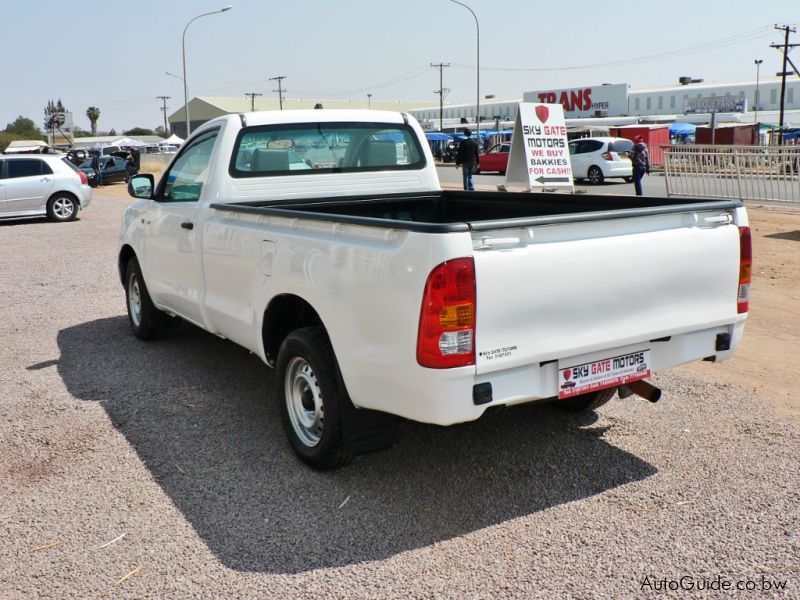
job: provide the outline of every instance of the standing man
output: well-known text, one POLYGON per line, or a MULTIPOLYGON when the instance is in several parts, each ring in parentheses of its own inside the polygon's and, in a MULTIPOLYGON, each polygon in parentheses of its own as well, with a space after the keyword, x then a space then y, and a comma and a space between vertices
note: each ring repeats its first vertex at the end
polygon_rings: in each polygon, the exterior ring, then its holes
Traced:
POLYGON ((642 135, 637 135, 634 140, 634 145, 631 157, 633 169, 633 176, 636 196, 643 196, 642 186, 641 182, 645 174, 649 174, 649 154, 647 146, 644 143, 644 139, 642 135))
POLYGON ((92 158, 91 165, 95 172, 95 187, 103 187, 103 183, 101 167, 101 152, 98 148, 94 153, 92 158))
POLYGON ((479 163, 479 157, 477 144, 471 138, 471 130, 466 127, 463 131, 464 139, 459 146, 456 157, 456 168, 462 166, 463 186, 464 190, 474 191, 474 186, 472 177, 479 163))

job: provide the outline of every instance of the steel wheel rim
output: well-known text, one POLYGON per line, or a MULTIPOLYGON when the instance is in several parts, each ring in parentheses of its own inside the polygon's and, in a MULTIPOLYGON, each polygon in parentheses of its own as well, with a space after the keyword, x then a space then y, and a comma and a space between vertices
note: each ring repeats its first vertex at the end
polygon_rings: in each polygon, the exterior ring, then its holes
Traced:
POLYGON ((74 207, 73 203, 69 198, 59 197, 54 201, 53 206, 53 211, 59 218, 64 219, 71 217, 74 212, 74 207))
POLYGON ((141 310, 142 304, 141 297, 141 293, 137 277, 134 274, 130 279, 128 289, 128 300, 129 310, 133 324, 138 327, 141 323, 141 310))
POLYGON ((284 385, 286 407, 292 427, 298 439, 307 447, 314 447, 319 443, 322 437, 324 425, 324 408, 321 389, 311 365, 302 357, 293 357, 287 366, 284 385))

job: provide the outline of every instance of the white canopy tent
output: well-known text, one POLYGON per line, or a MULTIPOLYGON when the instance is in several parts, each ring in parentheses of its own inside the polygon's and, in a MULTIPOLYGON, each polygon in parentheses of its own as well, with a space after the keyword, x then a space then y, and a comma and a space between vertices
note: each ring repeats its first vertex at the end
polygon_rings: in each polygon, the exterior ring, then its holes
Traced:
POLYGON ((181 145, 185 140, 181 138, 175 134, 173 134, 168 138, 159 143, 159 145, 181 145))

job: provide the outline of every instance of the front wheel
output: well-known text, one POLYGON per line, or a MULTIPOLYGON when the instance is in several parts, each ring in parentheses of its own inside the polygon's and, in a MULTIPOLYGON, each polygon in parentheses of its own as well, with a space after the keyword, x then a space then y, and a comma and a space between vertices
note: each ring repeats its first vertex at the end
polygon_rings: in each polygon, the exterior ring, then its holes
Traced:
POLYGON ((591 412, 604 405, 611 400, 616 392, 616 388, 611 388, 584 394, 554 402, 555 407, 563 412, 572 413, 578 413, 591 412))
POLYGON ((588 178, 590 183, 594 185, 601 184, 604 180, 604 176, 602 170, 596 166, 592 166, 588 171, 588 178))
POLYGON ((125 281, 126 300, 129 323, 134 335, 141 340, 151 340, 158 332, 165 329, 170 317, 157 309, 151 299, 144 280, 138 260, 134 257, 127 262, 125 281))
POLYGON ((64 193, 57 193, 47 202, 47 214, 51 221, 62 222, 74 220, 77 216, 79 211, 79 205, 76 198, 70 194, 64 193))

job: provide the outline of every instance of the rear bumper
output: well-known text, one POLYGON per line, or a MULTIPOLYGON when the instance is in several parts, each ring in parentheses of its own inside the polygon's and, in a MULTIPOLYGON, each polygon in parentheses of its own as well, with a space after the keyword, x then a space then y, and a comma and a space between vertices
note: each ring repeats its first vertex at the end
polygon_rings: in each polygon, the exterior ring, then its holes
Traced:
POLYGON ((606 165, 604 171, 604 175, 606 178, 627 177, 631 177, 633 170, 630 161, 625 163, 606 165))
MULTIPOLYGON (((414 378, 382 383, 380 393, 361 395, 363 388, 350 390, 354 403, 358 406, 379 410, 421 422, 442 425, 448 425, 478 419, 489 407, 554 400, 558 394, 558 360, 552 360, 476 375, 473 367, 439 370, 418 368, 418 374, 414 378)), ((681 364, 711 357, 716 361, 723 360, 731 356, 742 335, 744 324, 744 320, 735 323, 677 335, 657 341, 648 341, 562 359, 573 364, 598 360, 644 349, 650 349, 651 369, 653 373, 681 364), (718 338, 722 333, 731 337, 729 350, 717 350, 718 338)))

